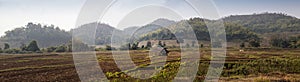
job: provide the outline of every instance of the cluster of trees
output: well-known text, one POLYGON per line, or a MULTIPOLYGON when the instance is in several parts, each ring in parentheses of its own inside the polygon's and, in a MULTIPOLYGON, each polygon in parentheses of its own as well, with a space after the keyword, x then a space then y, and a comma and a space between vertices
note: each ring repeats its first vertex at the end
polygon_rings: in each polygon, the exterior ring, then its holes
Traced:
POLYGON ((148 46, 145 47, 143 44, 140 48, 139 46, 139 42, 132 43, 128 43, 124 45, 123 45, 118 49, 123 50, 133 50, 144 49, 148 49, 152 47, 150 46, 152 46, 150 41, 148 42, 147 43, 148 46))
POLYGON ((72 52, 72 44, 70 43, 65 44, 58 46, 54 46, 46 48, 42 48, 40 49, 38 45, 38 42, 34 40, 32 41, 27 45, 23 44, 18 48, 10 48, 10 45, 8 43, 4 43, 4 48, 2 48, 4 49, 0 48, 0 53, 16 54, 21 54, 32 53, 36 53, 51 52, 72 52))
POLYGON ((257 14, 247 15, 234 15, 227 17, 223 18, 224 21, 227 22, 235 23, 240 24, 245 27, 256 33, 260 34, 267 33, 284 32, 299 32, 300 30, 300 21, 299 19, 295 17, 289 16, 287 14, 279 13, 270 13, 266 12, 266 13, 257 14))
MULTIPOLYGON (((127 45, 123 45, 118 49, 123 50, 135 50, 148 49, 152 48, 153 45, 151 41, 147 41, 146 45, 141 45, 139 48, 139 42, 131 43, 125 44, 127 45)), ((158 41, 157 45, 160 47, 166 47, 166 43, 161 41, 158 41)), ((110 50, 110 47, 112 46, 108 46, 107 45, 106 50, 110 50)))
MULTIPOLYGON (((194 32, 196 36, 197 40, 204 41, 210 41, 210 36, 208 28, 206 25, 205 20, 200 18, 193 18, 188 20, 179 22, 174 25, 169 27, 172 30, 163 28, 141 36, 140 41, 151 40, 177 40, 177 38, 187 38, 185 39, 194 38, 189 35, 189 34, 194 32), (190 25, 192 27, 192 31, 191 29, 187 29, 190 25)), ((225 26, 227 41, 249 41, 253 39, 258 40, 260 39, 257 34, 253 32, 249 29, 239 24, 227 22, 224 24, 225 26)), ((220 34, 225 34, 223 33, 217 33, 220 34)), ((211 20, 210 22, 214 24, 211 20)))
POLYGON ((252 39, 246 42, 242 42, 240 45, 240 48, 251 47, 256 47, 254 48, 261 47, 261 41, 256 39, 252 39), (248 43, 248 46, 246 46, 246 43, 248 43))
POLYGON ((18 54, 27 53, 36 52, 40 52, 41 51, 39 47, 38 48, 38 44, 37 41, 34 40, 32 41, 27 45, 23 44, 23 45, 19 47, 21 48, 10 48, 10 45, 7 43, 4 44, 4 48, 2 48, 4 49, 0 48, 0 52, 3 53, 18 54))
POLYGON ((72 52, 72 47, 70 43, 69 45, 65 45, 55 46, 49 47, 45 49, 42 50, 45 52, 72 52))
POLYGON ((274 47, 285 48, 300 48, 300 36, 296 37, 287 37, 289 38, 285 37, 278 37, 274 36, 271 40, 270 44, 274 47))
MULTIPOLYGON (((83 25, 78 28, 73 29, 69 32, 64 31, 53 25, 48 26, 39 24, 29 23, 23 27, 17 28, 13 30, 5 32, 5 36, 1 37, 0 40, 2 42, 6 42, 10 48, 17 48, 21 46, 24 47, 24 43, 30 43, 31 40, 37 40, 39 47, 49 49, 48 53, 49 52, 54 52, 71 51, 68 49, 68 45, 61 45, 69 42, 72 38, 72 34, 74 34, 74 37, 80 37, 85 40, 92 40, 87 42, 87 44, 94 45, 92 43, 96 42, 96 45, 104 45, 109 44, 113 41, 124 41, 123 39, 127 36, 133 33, 134 38, 135 37, 139 39, 128 40, 128 42, 142 41, 153 40, 176 40, 179 38, 191 38, 191 35, 185 35, 185 33, 192 33, 192 30, 195 34, 198 41, 211 41, 208 29, 206 23, 210 23, 214 24, 216 22, 213 20, 198 18, 192 18, 188 20, 184 20, 177 22, 166 20, 160 20, 141 27, 137 27, 123 31, 115 28, 106 24, 96 23, 97 22, 83 25), (115 38, 116 39, 111 40, 113 33, 115 38), (163 25, 169 29, 164 28, 158 25, 163 25), (96 32, 95 37, 89 35, 94 35, 95 30, 96 32), (192 27, 192 29, 187 29, 187 27, 192 27), (155 24, 160 23, 162 24, 155 24), (57 47, 50 47, 55 46, 57 47)), ((227 41, 234 42, 241 42, 248 43, 252 47, 259 47, 262 40, 258 35, 266 33, 300 32, 300 21, 298 18, 290 16, 280 13, 263 13, 261 14, 243 15, 239 15, 231 16, 220 19, 224 21, 226 33, 227 41)), ((283 38, 285 39, 273 39, 271 44, 276 47, 289 48, 295 48, 299 42, 292 41, 289 39, 283 38)), ((140 43, 131 43, 123 46, 123 48, 128 49, 140 49, 136 47, 140 43)), ((145 45, 139 48, 150 48, 145 45)), ((218 34, 225 34, 223 33, 215 33, 218 34)), ((190 45, 185 46, 192 46, 192 44, 188 44, 190 45)), ((86 45, 81 45, 86 47, 86 45)), ((106 46, 109 47, 114 48, 110 46, 106 46)), ((109 50, 111 48, 106 48, 109 50)), ((19 49, 22 50, 22 48, 19 49)))
POLYGON ((39 24, 29 23, 23 27, 17 28, 13 29, 15 30, 7 31, 5 32, 5 36, 1 37, 0 40, 1 42, 5 42, 9 44, 11 48, 16 48, 21 46, 25 44, 23 43, 28 43, 32 41, 33 40, 35 40, 40 43, 38 43, 39 47, 44 48, 46 47, 60 45, 66 43, 71 40, 72 37, 70 33, 60 29, 59 27, 55 27, 54 25, 50 25, 50 26, 39 24))

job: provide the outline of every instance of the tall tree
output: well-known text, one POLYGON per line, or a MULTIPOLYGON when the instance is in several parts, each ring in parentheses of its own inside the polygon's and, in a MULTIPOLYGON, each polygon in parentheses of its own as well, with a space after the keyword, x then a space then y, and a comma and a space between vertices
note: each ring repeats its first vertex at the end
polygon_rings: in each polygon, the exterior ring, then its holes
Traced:
POLYGON ((34 51, 32 52, 40 51, 39 47, 38 46, 37 41, 33 40, 34 41, 31 41, 27 47, 27 49, 25 50, 30 51, 34 51))
POLYGON ((261 45, 260 46, 260 41, 256 40, 252 39, 254 40, 250 40, 249 43, 251 47, 260 47, 261 45))
POLYGON ((11 48, 9 47, 11 46, 7 43, 4 43, 4 50, 11 48))

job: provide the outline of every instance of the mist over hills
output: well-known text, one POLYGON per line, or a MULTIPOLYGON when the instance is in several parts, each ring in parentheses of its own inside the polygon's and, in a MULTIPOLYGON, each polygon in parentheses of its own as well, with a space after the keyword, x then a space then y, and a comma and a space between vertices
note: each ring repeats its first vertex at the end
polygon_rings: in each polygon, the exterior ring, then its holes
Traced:
MULTIPOLYGON (((103 45, 110 44, 112 40, 111 39, 113 36, 115 43, 127 41, 126 42, 149 40, 175 40, 176 38, 173 33, 179 35, 184 31, 192 31, 190 30, 186 30, 187 25, 184 24, 188 23, 192 27, 195 33, 198 40, 210 41, 210 37, 205 21, 211 23, 217 20, 211 20, 199 18, 193 18, 186 20, 178 21, 174 21, 160 18, 146 25, 142 26, 129 27, 122 30, 117 29, 109 25, 95 22, 93 23, 85 24, 79 27, 68 32, 65 31, 53 26, 43 26, 39 24, 28 23, 28 25, 6 32, 5 35, 0 38, 1 43, 9 43, 13 47, 18 47, 22 44, 26 44, 32 40, 37 40, 40 47, 45 47, 54 46, 64 44, 72 40, 72 35, 78 37, 79 37, 83 40, 87 40, 87 44, 92 44, 95 42, 96 45, 103 45), (181 29, 170 29, 170 28, 180 27, 181 29)), ((261 34, 268 33, 278 33, 289 32, 300 33, 300 21, 298 18, 279 13, 261 13, 263 14, 241 15, 234 15, 222 18, 218 20, 224 20, 224 24, 226 28, 227 41, 246 41, 250 39, 259 39, 261 34)), ((189 37, 187 36, 180 36, 183 37, 189 37)))

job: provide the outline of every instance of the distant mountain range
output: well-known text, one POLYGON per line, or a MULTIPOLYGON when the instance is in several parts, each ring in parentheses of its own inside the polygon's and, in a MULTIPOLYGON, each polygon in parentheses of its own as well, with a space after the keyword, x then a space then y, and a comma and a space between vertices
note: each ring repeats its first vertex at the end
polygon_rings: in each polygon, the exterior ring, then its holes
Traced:
MULTIPOLYGON (((178 35, 184 31, 191 31, 189 30, 184 30, 188 26, 184 24, 187 23, 193 28, 198 40, 210 41, 209 33, 206 25, 204 20, 212 23, 217 20, 210 20, 199 18, 191 18, 191 19, 179 21, 174 21, 166 19, 159 19, 152 22, 146 25, 137 27, 129 27, 122 30, 117 29, 109 25, 95 22, 83 25, 75 29, 73 29, 69 32, 62 30, 57 27, 51 26, 42 26, 41 24, 37 24, 29 23, 24 27, 17 28, 13 30, 5 32, 5 36, 1 37, 0 40, 3 43, 9 43, 13 47, 18 47, 22 45, 20 44, 25 44, 32 40, 38 40, 39 46, 44 47, 55 46, 67 43, 71 40, 72 34, 77 37, 81 37, 82 40, 86 40, 87 44, 93 44, 94 41, 96 45, 103 45, 110 44, 112 40, 110 39, 113 37, 115 43, 129 42, 145 40, 165 40, 176 39, 175 35, 171 31, 178 35), (180 27, 183 29, 173 29, 169 30, 170 28, 174 28, 176 27, 180 27), (95 39, 95 41, 92 40, 95 39)), ((261 13, 263 14, 241 15, 234 15, 223 18, 218 20, 223 20, 226 28, 227 41, 246 41, 250 39, 259 39, 261 34, 268 33, 276 33, 289 32, 300 33, 300 19, 285 14, 271 13, 261 13)), ((180 36, 183 37, 190 37, 188 36, 180 36)))

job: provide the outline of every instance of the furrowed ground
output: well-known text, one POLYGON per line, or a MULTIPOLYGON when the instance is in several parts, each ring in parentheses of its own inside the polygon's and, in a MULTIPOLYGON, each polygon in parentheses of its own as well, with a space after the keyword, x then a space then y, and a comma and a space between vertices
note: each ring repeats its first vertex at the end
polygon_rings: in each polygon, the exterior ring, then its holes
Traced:
MULTIPOLYGON (((299 76, 300 78, 300 50, 294 49, 247 49, 243 52, 241 52, 237 49, 228 49, 227 55, 220 81, 300 81, 299 76)), ((80 81, 75 68, 72 55, 71 53, 46 53, 42 54, 20 54, 10 55, 0 54, 0 80, 3 81, 69 81, 80 81)), ((105 51, 97 52, 98 61, 101 67, 105 73, 108 78, 113 81, 169 81, 175 78, 177 72, 180 65, 180 49, 171 49, 169 55, 167 59, 167 64, 163 68, 163 70, 158 74, 150 79, 142 80, 132 78, 121 71, 114 62, 113 57, 110 51, 105 51)), ((207 72, 209 64, 210 58, 211 49, 201 49, 201 58, 198 73, 195 81, 203 81, 207 72)), ((144 67, 151 63, 148 54, 149 51, 143 50, 137 50, 135 51, 130 51, 130 54, 135 64, 140 67, 144 67)))

